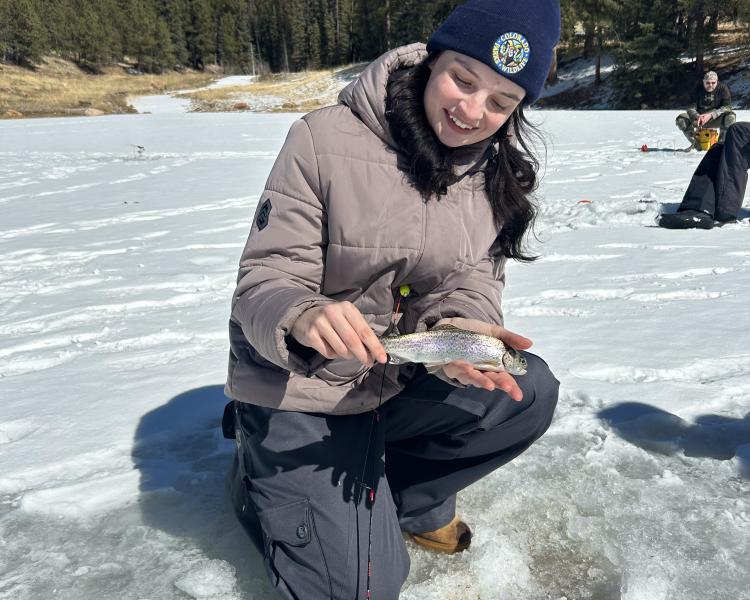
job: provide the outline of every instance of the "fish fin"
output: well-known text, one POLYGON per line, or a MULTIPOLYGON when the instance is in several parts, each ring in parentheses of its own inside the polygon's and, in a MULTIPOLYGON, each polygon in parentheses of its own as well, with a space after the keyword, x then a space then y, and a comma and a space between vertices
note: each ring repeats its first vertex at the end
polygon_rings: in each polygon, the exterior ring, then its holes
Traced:
POLYGON ((453 325, 449 324, 443 324, 432 328, 428 331, 439 331, 443 330, 454 331, 462 331, 461 329, 453 325))

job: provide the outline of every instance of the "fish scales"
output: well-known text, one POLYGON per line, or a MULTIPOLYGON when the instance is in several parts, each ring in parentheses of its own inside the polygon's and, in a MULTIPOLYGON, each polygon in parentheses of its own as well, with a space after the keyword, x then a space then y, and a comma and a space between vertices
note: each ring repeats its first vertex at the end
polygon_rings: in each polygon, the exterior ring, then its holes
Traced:
POLYGON ((433 365, 443 364, 459 360, 463 360, 485 370, 506 371, 516 374, 525 374, 526 360, 514 350, 506 347, 501 340, 493 337, 449 326, 444 326, 426 332, 383 338, 381 341, 392 363, 412 362, 433 365))

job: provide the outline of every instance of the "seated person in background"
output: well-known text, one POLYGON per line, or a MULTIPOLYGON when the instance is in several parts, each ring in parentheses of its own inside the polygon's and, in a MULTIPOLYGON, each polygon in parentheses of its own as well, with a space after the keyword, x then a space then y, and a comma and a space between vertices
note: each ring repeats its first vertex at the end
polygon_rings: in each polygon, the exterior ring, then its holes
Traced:
POLYGON ((712 70, 705 74, 702 84, 696 87, 695 96, 696 107, 680 114, 676 119, 677 126, 684 134, 693 147, 700 150, 700 146, 694 134, 697 128, 715 128, 720 129, 719 142, 723 142, 728 128, 736 121, 736 116, 731 107, 731 96, 728 86, 724 83, 719 83, 717 74, 712 70))
POLYGON ((659 226, 671 229, 680 229, 693 228, 708 229, 736 221, 744 199, 750 165, 750 123, 736 123, 728 128, 724 142, 715 144, 706 154, 696 169, 677 212, 673 214, 661 214, 658 221, 659 226))

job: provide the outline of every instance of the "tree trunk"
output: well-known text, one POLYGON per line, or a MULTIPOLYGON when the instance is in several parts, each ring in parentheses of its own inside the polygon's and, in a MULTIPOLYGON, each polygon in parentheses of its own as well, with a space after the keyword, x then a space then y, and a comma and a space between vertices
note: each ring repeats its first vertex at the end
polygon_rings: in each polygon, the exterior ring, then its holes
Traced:
POLYGON ((385 41, 386 49, 389 50, 391 49, 391 5, 390 0, 385 0, 385 41))
POLYGON ((285 28, 282 32, 282 45, 284 61, 285 70, 288 74, 290 71, 289 59, 288 52, 285 28))
POLYGON ((704 54, 705 46, 704 42, 705 32, 705 17, 702 11, 697 11, 695 23, 695 37, 694 41, 696 60, 696 72, 700 75, 702 75, 704 68, 704 54))
POLYGON ((546 82, 549 84, 553 84, 557 82, 558 78, 557 70, 558 68, 558 60, 557 58, 558 48, 556 45, 553 52, 552 62, 550 70, 548 74, 546 82))
POLYGON ((335 0, 335 5, 335 60, 337 64, 341 60, 340 45, 340 27, 339 4, 339 0, 335 0))
POLYGON ((251 73, 254 77, 256 74, 255 59, 255 55, 254 48, 252 40, 249 46, 250 52, 251 69, 251 73))
POLYGON ((596 86, 601 85, 601 60, 603 44, 602 38, 603 38, 602 28, 600 25, 597 30, 597 48, 596 57, 595 76, 595 80, 594 82, 596 86))
MULTIPOLYGON (((716 32, 718 27, 719 11, 715 10, 709 15, 709 32, 716 32)), ((737 9, 735 8, 733 12, 733 19, 736 24, 737 18, 737 9)))
POLYGON ((594 41, 595 29, 593 23, 587 22, 585 25, 585 34, 584 41, 583 58, 586 59, 590 58, 592 53, 594 41))
POLYGON ((353 41, 354 37, 354 25, 355 11, 354 0, 352 0, 350 7, 349 16, 349 30, 348 34, 349 52, 349 62, 351 63, 355 62, 355 49, 353 41))

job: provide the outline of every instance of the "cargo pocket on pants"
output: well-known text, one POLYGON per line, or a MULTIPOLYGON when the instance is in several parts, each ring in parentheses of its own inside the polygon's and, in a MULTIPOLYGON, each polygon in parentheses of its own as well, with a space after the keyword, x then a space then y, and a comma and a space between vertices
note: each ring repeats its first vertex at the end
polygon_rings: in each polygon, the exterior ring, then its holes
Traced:
POLYGON ((286 591, 296 598, 333 598, 331 579, 319 539, 315 530, 315 523, 309 500, 307 498, 257 512, 264 534, 266 567, 274 586, 286 591))

